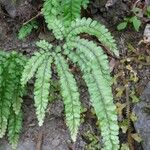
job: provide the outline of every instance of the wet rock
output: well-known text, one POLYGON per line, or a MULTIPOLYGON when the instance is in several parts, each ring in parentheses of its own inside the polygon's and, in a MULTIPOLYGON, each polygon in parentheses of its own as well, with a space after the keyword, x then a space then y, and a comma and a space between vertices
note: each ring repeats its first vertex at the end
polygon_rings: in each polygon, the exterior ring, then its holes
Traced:
POLYGON ((133 110, 137 116, 138 118, 134 125, 136 130, 141 136, 143 140, 142 145, 143 145, 143 149, 145 150, 149 150, 150 148, 150 82, 149 82, 147 87, 144 91, 141 97, 141 102, 135 105, 133 110))

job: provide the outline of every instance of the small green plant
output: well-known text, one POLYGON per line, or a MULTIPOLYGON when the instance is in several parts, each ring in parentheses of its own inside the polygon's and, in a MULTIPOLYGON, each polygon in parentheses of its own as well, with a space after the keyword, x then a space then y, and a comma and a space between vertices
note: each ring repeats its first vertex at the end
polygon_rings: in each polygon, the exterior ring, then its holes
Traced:
POLYGON ((139 31, 140 25, 141 27, 141 23, 140 18, 139 20, 137 16, 132 16, 134 17, 129 18, 131 17, 127 18, 124 18, 124 21, 120 23, 117 27, 118 30, 122 30, 126 28, 127 28, 127 27, 130 23, 134 28, 136 31, 139 31))
POLYGON ((124 21, 120 23, 119 24, 117 27, 118 30, 122 30, 128 27, 128 25, 132 25, 135 30, 138 31, 139 31, 139 29, 141 25, 141 19, 140 21, 139 17, 136 16, 136 14, 139 10, 140 9, 136 8, 132 10, 133 14, 131 17, 126 17, 122 20, 124 21))
POLYGON ((66 123, 70 131, 71 135, 73 141, 76 141, 78 130, 80 123, 81 106, 77 84, 75 79, 69 68, 69 62, 71 61, 80 68, 83 73, 83 78, 87 84, 88 90, 90 94, 90 99, 93 106, 98 119, 99 126, 101 129, 101 135, 103 136, 104 146, 105 150, 119 150, 119 139, 118 141, 119 128, 117 122, 117 118, 116 107, 113 103, 113 97, 111 88, 112 82, 109 69, 108 57, 104 53, 102 48, 98 46, 92 41, 87 40, 80 37, 79 34, 85 33, 97 37, 98 40, 114 54, 118 56, 118 52, 114 38, 112 37, 110 33, 105 27, 105 26, 89 18, 81 18, 81 6, 87 7, 88 0, 62 0, 45 0, 43 6, 42 13, 44 16, 46 24, 47 22, 48 29, 52 30, 57 40, 57 45, 53 45, 44 40, 40 40, 37 44, 40 50, 34 53, 34 54, 28 61, 23 72, 21 82, 23 88, 31 78, 35 75, 36 78, 34 88, 34 98, 36 110, 37 118, 40 126, 43 125, 45 114, 49 99, 49 94, 51 90, 51 85, 52 73, 51 68, 54 66, 58 74, 61 94, 64 102, 65 107, 66 123))
POLYGON ((18 35, 18 39, 22 40, 26 37, 31 33, 33 29, 38 29, 38 22, 36 20, 32 20, 32 21, 28 23, 25 25, 23 25, 19 31, 18 35))
POLYGON ((14 149, 17 147, 17 143, 19 138, 19 134, 21 130, 22 124, 22 115, 21 106, 23 93, 24 89, 22 88, 20 80, 22 75, 23 68, 25 64, 26 60, 25 57, 20 54, 19 54, 16 52, 7 53, 3 51, 0 51, 0 98, 0 138, 2 138, 5 134, 7 129, 8 131, 7 135, 8 135, 9 142, 12 146, 13 150, 14 149))

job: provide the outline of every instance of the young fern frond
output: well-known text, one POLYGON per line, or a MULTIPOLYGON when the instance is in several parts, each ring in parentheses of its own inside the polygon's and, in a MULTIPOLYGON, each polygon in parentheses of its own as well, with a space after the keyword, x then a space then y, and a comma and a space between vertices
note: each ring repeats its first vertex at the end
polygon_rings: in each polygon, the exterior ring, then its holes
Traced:
POLYGON ((19 135, 21 131, 22 125, 22 113, 20 112, 16 115, 14 111, 11 111, 9 118, 8 129, 8 135, 7 133, 9 142, 11 145, 12 149, 16 150, 15 149, 17 148, 18 141, 19 139, 19 135))
POLYGON ((106 29, 104 25, 102 25, 96 21, 94 21, 90 18, 86 19, 87 18, 84 18, 80 19, 76 19, 76 21, 73 21, 68 29, 67 27, 66 30, 66 40, 70 40, 71 38, 76 36, 81 33, 87 33, 91 35, 96 36, 100 42, 102 42, 103 45, 107 47, 105 48, 109 48, 111 52, 117 56, 119 55, 118 52, 116 44, 114 38, 113 38, 108 30, 109 29, 106 29))
POLYGON ((51 67, 52 59, 49 55, 48 57, 46 57, 43 63, 43 64, 40 65, 38 69, 36 74, 36 78, 34 90, 34 96, 36 111, 37 119, 38 117, 39 126, 43 125, 45 114, 46 109, 48 104, 48 100, 50 85, 51 71, 51 67))
POLYGON ((60 78, 61 91, 64 102, 65 107, 66 123, 70 131, 73 141, 76 141, 77 133, 78 133, 78 129, 80 124, 80 120, 81 106, 79 98, 79 94, 76 82, 72 74, 70 73, 68 65, 64 58, 59 54, 57 55, 55 55, 55 62, 58 74, 58 75, 60 78))
POLYGON ((96 114, 98 118, 99 123, 101 130, 101 134, 103 138, 104 144, 104 149, 109 150, 115 150, 119 149, 118 131, 119 129, 117 123, 117 117, 115 109, 116 109, 115 105, 113 103, 112 94, 110 85, 104 77, 103 79, 103 75, 102 73, 99 69, 99 66, 96 61, 91 62, 91 66, 87 65, 86 58, 88 54, 88 50, 87 53, 83 56, 82 54, 82 58, 80 54, 76 53, 77 51, 75 52, 69 52, 68 55, 69 57, 73 62, 78 64, 83 72, 83 77, 86 83, 87 84, 91 99, 92 104, 95 110, 96 114), (84 60, 83 58, 84 56, 84 60))

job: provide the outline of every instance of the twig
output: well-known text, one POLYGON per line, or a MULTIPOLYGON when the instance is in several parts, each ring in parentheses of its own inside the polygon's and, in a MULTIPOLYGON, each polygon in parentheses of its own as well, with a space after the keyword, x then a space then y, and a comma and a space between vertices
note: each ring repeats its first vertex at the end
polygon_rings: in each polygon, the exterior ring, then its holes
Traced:
POLYGON ((34 19, 40 16, 41 14, 42 16, 42 12, 39 12, 38 14, 27 21, 22 24, 25 25, 32 21, 34 19))

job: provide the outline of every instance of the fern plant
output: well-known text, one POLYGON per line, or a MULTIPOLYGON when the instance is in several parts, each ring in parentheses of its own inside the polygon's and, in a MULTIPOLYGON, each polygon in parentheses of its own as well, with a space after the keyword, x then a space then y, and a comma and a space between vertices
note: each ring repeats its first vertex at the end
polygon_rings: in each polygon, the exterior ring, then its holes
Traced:
POLYGON ((16 52, 7 53, 3 51, 0 51, 0 138, 2 138, 5 134, 8 127, 8 135, 9 143, 11 144, 13 149, 15 149, 17 146, 20 131, 21 131, 22 123, 21 106, 22 100, 21 96, 22 97, 24 89, 22 88, 20 80, 22 75, 23 68, 25 64, 26 60, 25 57, 20 54, 19 54, 16 52))
POLYGON ((114 39, 110 33, 105 27, 105 26, 89 18, 81 18, 80 13, 81 6, 87 6, 87 0, 62 0, 45 0, 43 5, 42 14, 43 14, 48 27, 53 32, 55 36, 58 41, 59 45, 53 45, 44 40, 37 42, 37 46, 40 48, 34 54, 28 61, 23 72, 21 82, 23 88, 31 78, 35 75, 36 79, 34 87, 34 98, 36 110, 37 118, 40 126, 43 125, 45 114, 46 109, 48 104, 49 93, 51 90, 51 86, 52 72, 51 70, 52 66, 55 66, 59 77, 59 81, 62 95, 65 107, 66 123, 70 131, 71 136, 73 141, 76 141, 79 125, 80 127, 80 120, 81 106, 77 84, 75 79, 69 68, 69 62, 71 61, 79 67, 83 73, 83 78, 87 85, 90 96, 91 103, 95 110, 98 119, 99 125, 103 139, 104 143, 104 150, 115 150, 119 149, 119 144, 118 135, 119 129, 117 121, 116 107, 113 102, 113 97, 111 87, 112 83, 109 69, 108 58, 106 54, 104 53, 102 48, 92 41, 84 39, 79 36, 82 33, 86 33, 93 36, 97 37, 97 39, 115 55, 119 56, 116 44, 114 39))

